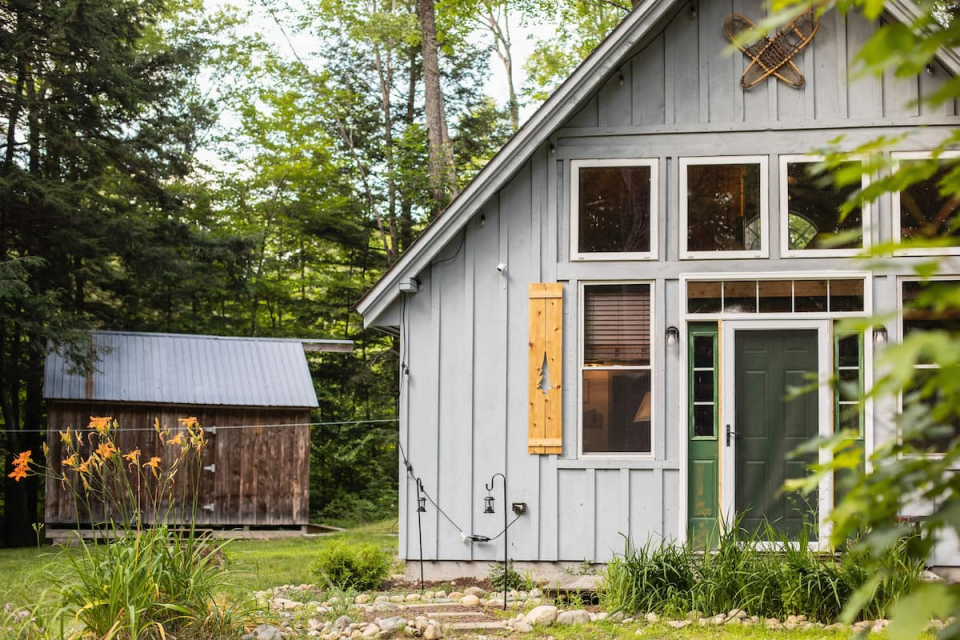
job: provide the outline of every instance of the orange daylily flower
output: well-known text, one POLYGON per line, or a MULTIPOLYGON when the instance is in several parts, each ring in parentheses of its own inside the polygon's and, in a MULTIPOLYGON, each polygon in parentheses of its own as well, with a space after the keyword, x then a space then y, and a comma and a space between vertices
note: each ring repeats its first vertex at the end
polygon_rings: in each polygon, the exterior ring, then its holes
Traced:
POLYGON ((78 457, 77 453, 74 453, 62 461, 62 466, 70 467, 72 468, 76 467, 78 457))
POLYGON ((196 417, 188 417, 184 418, 177 419, 185 428, 190 429, 197 426, 198 422, 196 417))
POLYGON ((143 464, 142 467, 151 467, 155 473, 159 469, 162 459, 159 457, 151 457, 149 462, 143 464))
POLYGON ((27 450, 15 457, 13 462, 14 470, 7 476, 18 482, 22 478, 27 477, 28 466, 31 461, 31 450, 27 450))
POLYGON ((71 429, 69 426, 66 432, 60 430, 59 433, 62 442, 72 444, 72 438, 71 429))
POLYGON ((112 454, 118 451, 112 442, 107 441, 100 444, 96 452, 103 460, 109 460, 112 454))
POLYGON ((82 462, 77 468, 78 471, 82 473, 87 473, 90 469, 92 458, 88 458, 88 459, 82 462))
POLYGON ((171 439, 166 443, 172 445, 176 444, 181 446, 185 444, 184 434, 183 432, 179 432, 171 439))
POLYGON ((127 460, 132 464, 134 463, 138 463, 141 453, 140 449, 136 449, 122 456, 122 457, 127 460))
POLYGON ((90 422, 87 428, 95 429, 98 433, 102 435, 109 431, 111 424, 113 418, 109 416, 105 417, 98 417, 90 416, 90 422))

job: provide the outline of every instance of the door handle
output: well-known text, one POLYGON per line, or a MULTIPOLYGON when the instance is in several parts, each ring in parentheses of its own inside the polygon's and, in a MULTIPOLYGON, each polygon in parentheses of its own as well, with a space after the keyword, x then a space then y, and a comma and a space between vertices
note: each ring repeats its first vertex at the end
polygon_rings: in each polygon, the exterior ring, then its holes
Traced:
POLYGON ((725 432, 726 436, 726 446, 729 447, 731 446, 732 440, 737 434, 731 429, 731 425, 727 423, 725 432))

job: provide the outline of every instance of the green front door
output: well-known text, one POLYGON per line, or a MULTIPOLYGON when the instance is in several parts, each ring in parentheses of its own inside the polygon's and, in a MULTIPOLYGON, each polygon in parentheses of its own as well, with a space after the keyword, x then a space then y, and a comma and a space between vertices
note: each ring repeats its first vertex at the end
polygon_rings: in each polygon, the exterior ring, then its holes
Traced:
POLYGON ((735 508, 744 530, 755 531, 767 521, 778 530, 794 538, 798 536, 804 520, 814 527, 811 536, 815 539, 818 507, 816 494, 804 496, 779 492, 785 480, 806 476, 808 464, 815 461, 815 452, 798 458, 789 455, 794 449, 818 435, 818 400, 816 391, 791 396, 791 390, 807 386, 818 372, 818 334, 816 330, 742 330, 735 333, 735 508))

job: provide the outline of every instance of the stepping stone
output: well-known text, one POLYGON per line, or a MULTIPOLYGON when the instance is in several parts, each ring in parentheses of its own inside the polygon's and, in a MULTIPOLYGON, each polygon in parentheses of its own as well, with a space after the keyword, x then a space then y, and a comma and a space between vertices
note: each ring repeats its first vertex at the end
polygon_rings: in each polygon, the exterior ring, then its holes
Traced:
POLYGON ((430 610, 440 608, 463 607, 459 602, 450 602, 448 603, 413 603, 406 605, 406 610, 430 610))
POLYGON ((451 630, 476 631, 484 631, 503 630, 507 628, 506 622, 492 621, 490 622, 467 622, 451 623, 445 626, 446 629, 451 630))
POLYGON ((465 618, 469 617, 474 618, 481 618, 486 617, 486 614, 479 612, 430 612, 424 613, 425 617, 438 619, 445 618, 465 618))

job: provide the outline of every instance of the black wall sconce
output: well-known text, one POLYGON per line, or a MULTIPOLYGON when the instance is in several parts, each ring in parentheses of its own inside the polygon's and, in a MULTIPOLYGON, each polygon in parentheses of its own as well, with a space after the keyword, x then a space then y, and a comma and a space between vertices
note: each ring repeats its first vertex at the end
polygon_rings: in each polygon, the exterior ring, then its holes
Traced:
POLYGON ((679 329, 675 326, 669 326, 666 331, 666 344, 669 346, 675 346, 679 341, 679 329))
POLYGON ((874 345, 881 346, 886 344, 888 339, 887 328, 883 325, 878 325, 873 328, 873 335, 874 345))

